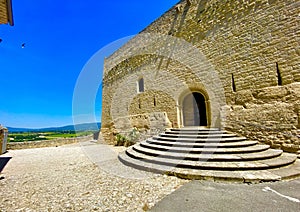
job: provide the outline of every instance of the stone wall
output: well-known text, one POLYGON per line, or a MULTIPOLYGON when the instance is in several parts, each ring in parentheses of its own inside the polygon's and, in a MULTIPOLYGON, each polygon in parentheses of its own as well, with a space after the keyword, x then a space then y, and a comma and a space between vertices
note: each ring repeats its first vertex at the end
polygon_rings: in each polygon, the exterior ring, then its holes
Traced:
POLYGON ((204 95, 209 106, 207 109, 209 126, 225 128, 229 130, 272 145, 273 147, 293 151, 299 149, 299 104, 300 61, 299 40, 300 34, 299 25, 300 3, 296 0, 198 0, 188 1, 182 0, 150 25, 106 60, 104 68, 103 93, 102 132, 109 133, 114 129, 114 123, 117 118, 152 112, 166 112, 173 127, 182 127, 182 100, 189 92, 199 92, 204 95), (144 77, 145 87, 145 92, 141 94, 137 90, 137 80, 144 77), (154 106, 154 98, 161 98, 159 106, 154 106))
POLYGON ((280 148, 290 152, 295 152, 299 150, 300 138, 300 83, 292 83, 291 85, 268 87, 255 90, 245 90, 236 93, 235 104, 227 107, 228 113, 226 129, 233 131, 246 136, 251 139, 257 140, 270 145, 274 148, 280 148))
POLYGON ((93 135, 89 135, 91 136, 86 136, 74 138, 61 138, 50 140, 35 141, 19 142, 9 142, 7 145, 7 149, 10 150, 21 149, 36 148, 51 147, 55 147, 64 145, 71 144, 79 142, 89 141, 93 140, 93 135))
POLYGON ((0 154, 2 154, 6 151, 6 147, 5 145, 7 141, 7 138, 8 130, 0 125, 0 154))
POLYGON ((150 137, 164 131, 167 128, 171 128, 172 124, 168 117, 168 114, 165 112, 152 112, 150 113, 144 113, 140 114, 121 117, 115 119, 113 124, 111 128, 101 128, 101 132, 102 138, 99 139, 104 138, 105 142, 112 145, 115 144, 115 136, 118 134, 126 135, 130 133, 134 128, 138 128, 141 138, 145 138, 150 137))

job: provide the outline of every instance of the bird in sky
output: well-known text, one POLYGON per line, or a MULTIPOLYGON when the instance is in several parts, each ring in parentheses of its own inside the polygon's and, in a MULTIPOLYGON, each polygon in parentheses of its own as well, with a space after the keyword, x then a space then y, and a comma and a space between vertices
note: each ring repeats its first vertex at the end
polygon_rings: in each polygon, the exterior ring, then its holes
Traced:
POLYGON ((0 43, 3 41, 0 37, 0 43))
POLYGON ((22 48, 25 48, 25 43, 23 43, 22 46, 22 48))

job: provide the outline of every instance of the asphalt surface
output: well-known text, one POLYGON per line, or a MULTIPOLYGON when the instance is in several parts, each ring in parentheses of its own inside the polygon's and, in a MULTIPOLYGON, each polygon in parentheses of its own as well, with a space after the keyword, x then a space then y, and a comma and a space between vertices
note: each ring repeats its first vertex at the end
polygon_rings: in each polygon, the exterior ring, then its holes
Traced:
POLYGON ((271 212, 284 211, 300 211, 300 179, 295 180, 269 183, 255 184, 245 184, 221 183, 206 181, 192 181, 186 184, 165 198, 150 210, 152 212, 166 212, 170 211, 175 212, 192 212, 231 211, 229 212, 241 211, 245 212, 250 211, 273 211, 271 212))

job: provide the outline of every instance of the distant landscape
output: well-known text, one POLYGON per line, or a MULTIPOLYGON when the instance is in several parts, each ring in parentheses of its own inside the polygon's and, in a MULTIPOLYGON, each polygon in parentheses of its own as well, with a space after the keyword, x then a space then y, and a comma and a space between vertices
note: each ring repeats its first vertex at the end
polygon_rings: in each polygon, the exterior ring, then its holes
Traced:
POLYGON ((25 128, 21 128, 7 127, 7 128, 10 133, 21 132, 49 132, 68 131, 98 131, 101 127, 101 123, 99 122, 95 123, 86 123, 74 125, 68 125, 60 127, 54 127, 35 129, 25 128))
POLYGON ((70 125, 59 127, 53 127, 36 129, 24 128, 19 128, 7 127, 8 131, 9 131, 8 138, 8 142, 22 142, 31 141, 50 140, 58 138, 69 138, 90 135, 98 132, 101 127, 101 123, 100 122, 98 123, 86 123, 74 125, 70 125))

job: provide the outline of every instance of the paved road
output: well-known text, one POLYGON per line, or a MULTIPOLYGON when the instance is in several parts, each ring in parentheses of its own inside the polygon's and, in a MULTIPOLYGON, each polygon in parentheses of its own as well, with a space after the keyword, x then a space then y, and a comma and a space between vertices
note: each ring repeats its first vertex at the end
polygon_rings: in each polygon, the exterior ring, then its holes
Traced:
POLYGON ((186 184, 165 198, 150 210, 153 212, 166 212, 170 211, 175 212, 199 212, 222 211, 231 211, 229 212, 241 211, 245 212, 250 211, 270 211, 274 212, 281 211, 300 211, 300 179, 283 182, 256 184, 249 185, 245 184, 234 184, 218 183, 206 181, 191 181, 190 183, 186 184))

